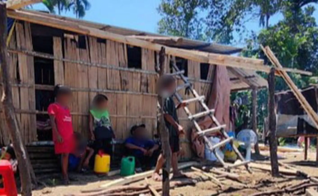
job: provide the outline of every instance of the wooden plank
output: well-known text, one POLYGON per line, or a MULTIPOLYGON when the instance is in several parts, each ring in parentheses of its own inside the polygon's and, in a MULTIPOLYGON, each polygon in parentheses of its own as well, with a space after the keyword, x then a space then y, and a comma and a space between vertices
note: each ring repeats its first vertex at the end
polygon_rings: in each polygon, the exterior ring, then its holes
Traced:
MULTIPOLYGON (((27 83, 31 85, 31 88, 29 88, 28 101, 29 99, 29 109, 34 110, 36 106, 35 101, 35 82, 34 63, 34 57, 32 56, 27 56, 27 60, 28 78, 27 83)), ((34 114, 30 114, 29 137, 29 138, 28 142, 35 141, 37 141, 37 137, 36 120, 36 115, 34 114)), ((27 50, 33 50, 32 35, 30 23, 25 22, 24 26, 25 26, 26 49, 27 50)))
MULTIPOLYGON (((272 166, 268 165, 253 163, 249 163, 248 165, 252 168, 268 171, 271 171, 271 167, 272 166)), ((293 175, 297 175, 299 173, 295 170, 292 170, 283 168, 279 168, 279 172, 283 174, 293 175)))
POLYGON ((8 0, 6 3, 6 7, 9 9, 19 9, 24 7, 30 5, 37 3, 42 2, 42 0, 8 0))
MULTIPOLYGON (((156 51, 158 51, 161 49, 162 45, 149 42, 109 32, 69 22, 68 21, 50 17, 42 14, 37 14, 33 12, 13 10, 8 10, 8 16, 16 19, 29 21, 30 22, 43 25, 79 33, 84 35, 88 35, 100 38, 112 40, 118 42, 149 49, 156 51)), ((269 73, 271 67, 264 66, 262 60, 233 56, 216 54, 182 49, 178 49, 164 46, 167 54, 199 62, 206 63, 242 68, 246 69, 253 70, 263 71, 269 73)), ((294 72, 298 71, 292 70, 294 72)))
POLYGON ((283 68, 279 61, 275 55, 268 46, 266 48, 262 47, 263 50, 266 55, 271 61, 279 70, 278 70, 281 75, 287 84, 290 88, 297 99, 300 103, 303 108, 311 119, 317 128, 318 128, 318 116, 317 114, 312 108, 309 104, 308 102, 302 94, 301 92, 293 82, 292 80, 287 73, 283 68))
MULTIPOLYGON (((119 95, 121 94, 117 94, 116 96, 116 100, 111 101, 110 104, 115 104, 116 102, 117 115, 124 116, 128 115, 127 114, 127 99, 127 95, 125 94, 119 95)), ((126 132, 127 124, 127 118, 125 117, 119 117, 121 118, 117 118, 116 125, 116 131, 115 129, 116 134, 116 138, 121 139, 125 139, 124 134, 125 130, 126 132)), ((112 123, 115 124, 115 122, 112 123)))
MULTIPOLYGON (((124 177, 102 185, 99 187, 106 188, 114 186, 123 185, 138 181, 148 177, 151 176, 154 171, 155 170, 150 170, 152 171, 149 171, 137 174, 130 176, 124 177)), ((188 162, 186 163, 181 163, 178 165, 178 169, 184 169, 189 167, 194 166, 198 164, 197 162, 188 162)))
POLYGON ((203 175, 208 177, 209 178, 216 184, 221 187, 222 187, 222 183, 215 177, 213 175, 206 172, 200 169, 193 167, 191 167, 191 169, 197 172, 198 172, 203 175))
MULTIPOLYGON (((55 85, 60 84, 64 84, 64 63, 61 61, 54 60, 54 79, 55 85)), ((53 48, 54 56, 58 58, 63 58, 63 50, 62 41, 60 37, 53 37, 53 48)))
MULTIPOLYGON (((19 53, 18 58, 18 66, 19 74, 21 82, 26 83, 28 83, 28 79, 29 75, 27 66, 28 62, 27 56, 19 53)), ((20 121, 19 123, 23 140, 27 143, 29 140, 30 121, 30 116, 27 114, 21 114, 20 117, 20 121)), ((16 23, 16 30, 17 44, 17 48, 24 49, 26 49, 26 44, 25 29, 23 24, 21 23, 16 23)), ((19 97, 20 103, 20 109, 29 109, 29 101, 25 101, 29 99, 29 89, 24 88, 20 88, 20 93, 19 97)))

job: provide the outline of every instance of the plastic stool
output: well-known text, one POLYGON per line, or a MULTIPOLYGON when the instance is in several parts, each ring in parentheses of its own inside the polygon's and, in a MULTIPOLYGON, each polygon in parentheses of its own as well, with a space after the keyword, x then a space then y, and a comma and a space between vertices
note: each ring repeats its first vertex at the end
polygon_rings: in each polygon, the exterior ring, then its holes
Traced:
POLYGON ((0 162, 0 174, 2 177, 3 184, 3 188, 0 188, 0 196, 17 196, 17 192, 16 185, 14 177, 14 175, 11 164, 9 161, 5 160, 1 161, 0 162))

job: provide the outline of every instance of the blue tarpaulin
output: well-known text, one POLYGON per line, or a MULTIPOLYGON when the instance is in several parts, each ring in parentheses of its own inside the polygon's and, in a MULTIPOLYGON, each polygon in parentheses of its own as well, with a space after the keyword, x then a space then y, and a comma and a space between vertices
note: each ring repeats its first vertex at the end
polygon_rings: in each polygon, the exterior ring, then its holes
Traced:
POLYGON ((13 26, 15 20, 11 18, 7 18, 7 33, 8 35, 10 31, 13 26))

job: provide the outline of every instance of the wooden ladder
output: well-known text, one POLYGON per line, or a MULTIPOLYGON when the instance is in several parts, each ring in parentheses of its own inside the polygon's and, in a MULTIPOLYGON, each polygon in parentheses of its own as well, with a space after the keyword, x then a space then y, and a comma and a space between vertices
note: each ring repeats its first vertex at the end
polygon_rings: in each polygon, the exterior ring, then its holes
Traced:
POLYGON ((225 169, 229 170, 232 168, 244 165, 249 172, 250 172, 248 165, 249 161, 245 161, 244 157, 241 154, 235 145, 233 145, 233 138, 228 135, 225 130, 226 125, 221 125, 218 121, 214 115, 214 110, 208 108, 204 101, 205 97, 199 95, 195 89, 193 89, 192 85, 184 75, 184 70, 180 71, 176 64, 175 58, 173 61, 172 68, 174 71, 170 75, 181 78, 183 80, 184 84, 177 86, 176 91, 174 95, 177 99, 179 103, 186 103, 187 105, 191 103, 199 102, 204 111, 194 114, 192 114, 187 106, 184 107, 184 110, 187 115, 189 120, 192 121, 197 132, 203 138, 209 149, 211 151, 215 154, 216 157, 225 169), (221 157, 216 153, 216 149, 227 144, 230 143, 233 149, 238 156, 241 162, 236 164, 231 164, 225 163, 221 157), (216 127, 206 129, 202 131, 197 121, 200 118, 204 117, 208 115, 216 125, 216 127), (206 135, 212 133, 220 133, 225 139, 217 144, 213 145, 206 135), (181 95, 177 92, 183 89, 187 89, 193 94, 194 98, 183 100, 181 95))

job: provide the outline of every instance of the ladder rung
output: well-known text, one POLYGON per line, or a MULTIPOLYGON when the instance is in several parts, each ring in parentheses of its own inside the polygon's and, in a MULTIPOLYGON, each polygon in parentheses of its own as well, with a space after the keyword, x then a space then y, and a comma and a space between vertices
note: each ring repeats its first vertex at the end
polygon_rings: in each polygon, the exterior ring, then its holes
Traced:
POLYGON ((192 119, 190 120, 197 118, 198 118, 211 114, 215 113, 214 112, 214 110, 208 110, 203 112, 195 114, 194 114, 190 116, 189 115, 189 119, 192 119))
POLYGON ((179 90, 185 89, 191 86, 191 84, 190 83, 187 83, 180 85, 176 87, 176 91, 181 91, 179 90))
POLYGON ((226 144, 230 142, 233 138, 231 137, 228 138, 216 144, 211 148, 213 149, 209 149, 212 151, 215 150, 215 149, 225 145, 226 144))
POLYGON ((189 99, 183 101, 183 103, 187 103, 187 104, 197 101, 204 100, 205 98, 205 96, 199 96, 201 97, 197 97, 189 99))
POLYGON ((237 167, 248 164, 249 163, 251 162, 249 161, 245 161, 235 164, 233 164, 228 166, 229 168, 233 168, 237 167))
POLYGON ((175 76, 182 75, 186 72, 183 70, 175 72, 171 73, 169 73, 166 75, 175 76))
POLYGON ((201 131, 202 132, 198 132, 199 135, 204 135, 208 133, 210 133, 219 132, 220 130, 225 128, 227 126, 225 125, 220 125, 222 126, 215 127, 201 131))

